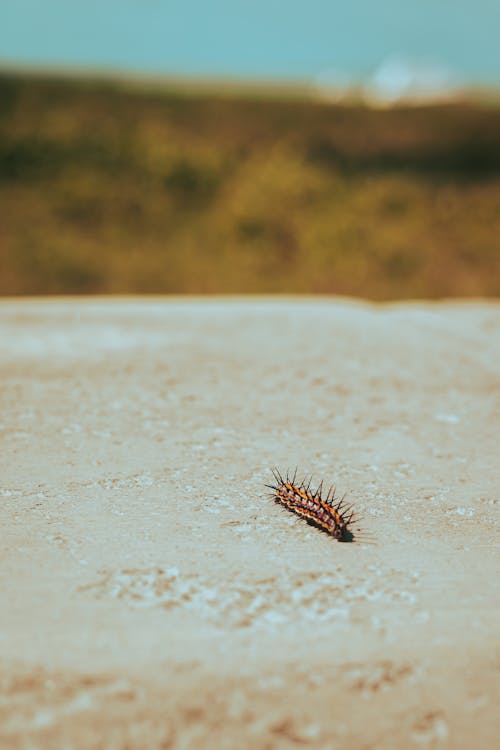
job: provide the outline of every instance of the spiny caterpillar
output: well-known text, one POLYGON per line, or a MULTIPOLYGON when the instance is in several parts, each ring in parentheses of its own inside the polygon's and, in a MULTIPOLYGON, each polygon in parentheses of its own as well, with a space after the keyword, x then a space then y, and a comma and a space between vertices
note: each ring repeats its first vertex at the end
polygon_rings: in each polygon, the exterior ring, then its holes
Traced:
POLYGON ((272 496, 275 502, 304 519, 310 524, 329 534, 337 540, 343 542, 352 542, 355 534, 349 529, 353 521, 357 521, 356 515, 351 506, 345 503, 345 494, 339 501, 335 494, 335 486, 330 487, 324 500, 322 496, 323 482, 314 490, 311 489, 311 479, 307 484, 304 479, 300 484, 296 484, 297 469, 292 479, 287 474, 285 480, 277 469, 272 469, 276 485, 265 485, 273 491, 272 496))

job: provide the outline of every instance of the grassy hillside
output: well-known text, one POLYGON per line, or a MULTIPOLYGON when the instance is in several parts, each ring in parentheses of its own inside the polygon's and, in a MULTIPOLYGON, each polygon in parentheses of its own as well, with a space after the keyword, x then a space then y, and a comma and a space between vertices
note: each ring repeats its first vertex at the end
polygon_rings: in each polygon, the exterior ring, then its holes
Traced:
POLYGON ((350 294, 377 299, 500 294, 500 109, 463 104, 378 110, 362 106, 343 106, 298 99, 178 91, 146 92, 107 83, 34 78, 3 74, 0 79, 0 294, 91 293, 200 293, 285 292, 350 294))

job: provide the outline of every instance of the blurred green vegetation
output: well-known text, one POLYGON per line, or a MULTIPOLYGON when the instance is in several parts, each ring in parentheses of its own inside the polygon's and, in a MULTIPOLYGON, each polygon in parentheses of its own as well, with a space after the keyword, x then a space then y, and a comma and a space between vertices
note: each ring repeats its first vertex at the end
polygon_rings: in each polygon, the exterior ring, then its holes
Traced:
POLYGON ((379 299, 455 296, 498 296, 500 292, 500 108, 461 103, 435 106, 377 109, 359 104, 337 105, 304 98, 237 95, 221 92, 141 91, 106 82, 33 77, 3 73, 0 77, 0 294, 159 293, 336 293, 379 299))

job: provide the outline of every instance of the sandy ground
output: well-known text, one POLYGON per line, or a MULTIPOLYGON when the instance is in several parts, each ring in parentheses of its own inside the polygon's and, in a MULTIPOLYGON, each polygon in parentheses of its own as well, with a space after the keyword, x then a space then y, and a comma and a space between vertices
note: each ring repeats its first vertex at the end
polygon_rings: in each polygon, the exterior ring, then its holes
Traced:
POLYGON ((0 748, 169 748, 180 749, 310 748, 338 750, 345 748, 494 748, 498 739, 499 651, 498 553, 495 546, 500 480, 500 305, 481 303, 372 306, 345 300, 171 300, 4 301, 0 306, 1 408, 0 748), (354 501, 372 542, 338 543, 272 503, 266 495, 272 465, 285 471, 298 465, 300 472, 334 483, 354 501))

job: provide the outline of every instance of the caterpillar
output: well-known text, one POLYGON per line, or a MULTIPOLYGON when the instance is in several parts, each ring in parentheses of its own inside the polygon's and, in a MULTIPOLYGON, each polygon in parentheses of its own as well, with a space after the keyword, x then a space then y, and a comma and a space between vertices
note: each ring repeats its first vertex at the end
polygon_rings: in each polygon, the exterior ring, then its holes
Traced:
POLYGON ((345 542, 352 542, 355 536, 351 527, 353 522, 357 522, 358 518, 353 506, 345 502, 345 494, 340 500, 335 496, 336 486, 331 486, 324 499, 322 495, 323 489, 323 480, 315 490, 311 489, 311 478, 308 483, 304 479, 300 484, 296 484, 297 469, 290 480, 287 472, 285 480, 277 469, 272 470, 276 485, 264 485, 271 489, 274 501, 305 520, 310 524, 318 528, 331 536, 338 541, 345 542))

